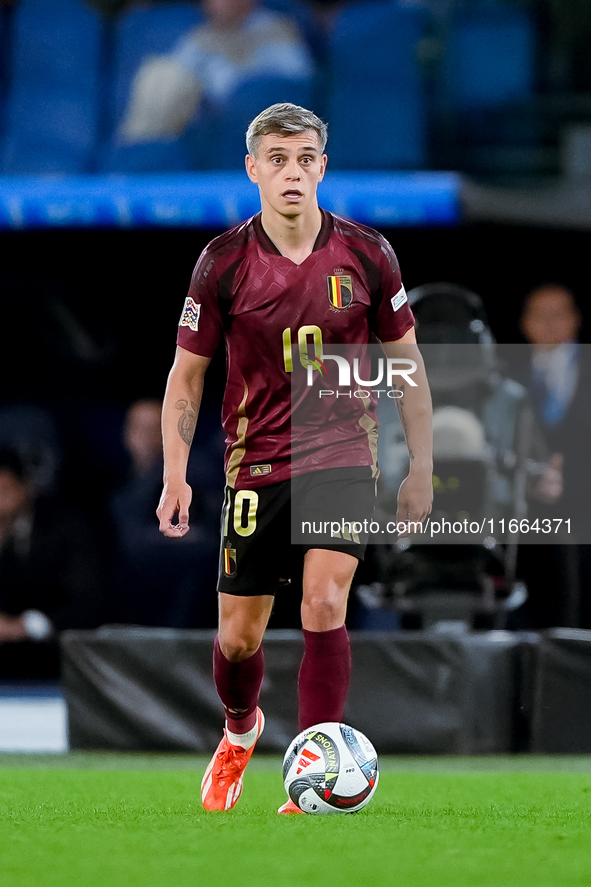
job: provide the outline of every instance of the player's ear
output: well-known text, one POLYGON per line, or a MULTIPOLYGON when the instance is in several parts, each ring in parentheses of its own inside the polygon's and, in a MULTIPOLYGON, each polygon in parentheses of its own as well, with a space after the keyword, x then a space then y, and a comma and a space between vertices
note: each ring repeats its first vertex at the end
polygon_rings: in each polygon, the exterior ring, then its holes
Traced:
POLYGON ((319 177, 319 181, 322 181, 323 178, 325 173, 328 159, 326 154, 321 155, 321 165, 319 177))
POLYGON ((254 160, 250 154, 247 154, 245 158, 245 165, 247 174, 252 183, 258 184, 258 180, 256 174, 256 170, 254 160))

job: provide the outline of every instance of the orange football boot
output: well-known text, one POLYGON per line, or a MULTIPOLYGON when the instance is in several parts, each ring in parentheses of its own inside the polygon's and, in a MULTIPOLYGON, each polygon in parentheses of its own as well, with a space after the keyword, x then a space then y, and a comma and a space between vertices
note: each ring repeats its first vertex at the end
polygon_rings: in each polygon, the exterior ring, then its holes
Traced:
POLYGON ((205 772, 201 785, 201 794, 203 807, 210 811, 226 811, 232 809, 238 800, 242 792, 244 771, 252 755, 255 745, 263 730, 265 721, 262 711, 257 707, 257 733, 256 740, 248 750, 230 743, 227 738, 226 729, 224 735, 205 772))
POLYGON ((288 801, 278 808, 277 813, 280 814, 305 814, 290 798, 288 801))

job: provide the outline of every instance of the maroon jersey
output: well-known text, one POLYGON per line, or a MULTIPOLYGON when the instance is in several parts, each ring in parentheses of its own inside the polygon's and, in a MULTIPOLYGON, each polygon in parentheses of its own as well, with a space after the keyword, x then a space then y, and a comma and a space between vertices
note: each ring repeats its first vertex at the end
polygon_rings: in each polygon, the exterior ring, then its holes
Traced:
POLYGON ((375 404, 372 399, 358 399, 339 409, 331 421, 322 420, 322 429, 292 437, 292 378, 300 347, 312 347, 311 356, 319 355, 326 346, 370 343, 373 333, 381 342, 398 341, 415 323, 401 280, 397 259, 390 245, 377 231, 323 212, 323 222, 312 253, 299 265, 281 254, 263 230, 260 214, 213 240, 202 253, 195 268, 179 326, 177 342, 183 349, 211 358, 223 337, 226 344, 227 378, 221 418, 226 435, 226 483, 235 488, 252 488, 290 478, 295 473, 330 467, 375 466, 377 448, 375 404))

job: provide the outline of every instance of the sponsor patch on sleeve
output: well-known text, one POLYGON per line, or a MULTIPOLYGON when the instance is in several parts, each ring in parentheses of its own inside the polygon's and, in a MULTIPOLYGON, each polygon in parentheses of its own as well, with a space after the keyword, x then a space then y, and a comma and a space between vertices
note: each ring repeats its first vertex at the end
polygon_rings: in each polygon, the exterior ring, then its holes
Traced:
POLYGON ((392 297, 391 302, 394 311, 396 312, 403 304, 407 302, 407 294, 403 285, 396 295, 392 297))
POLYGON ((192 297, 188 296, 185 301, 179 324, 181 326, 187 326, 193 331, 198 331, 198 327, 201 307, 201 304, 194 301, 192 297))

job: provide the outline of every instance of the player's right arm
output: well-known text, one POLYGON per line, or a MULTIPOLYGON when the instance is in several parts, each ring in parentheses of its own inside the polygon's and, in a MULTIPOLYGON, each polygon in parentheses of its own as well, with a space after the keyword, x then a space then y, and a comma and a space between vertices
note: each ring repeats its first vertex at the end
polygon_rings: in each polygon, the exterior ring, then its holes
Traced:
POLYGON ((202 397, 204 377, 211 358, 196 354, 181 347, 177 347, 175 359, 168 378, 162 412, 162 425, 164 460, 163 490, 157 512, 160 523, 159 529, 166 536, 176 538, 184 536, 189 531, 189 509, 192 491, 186 480, 187 465, 202 397), (172 523, 177 515, 178 523, 172 523))

